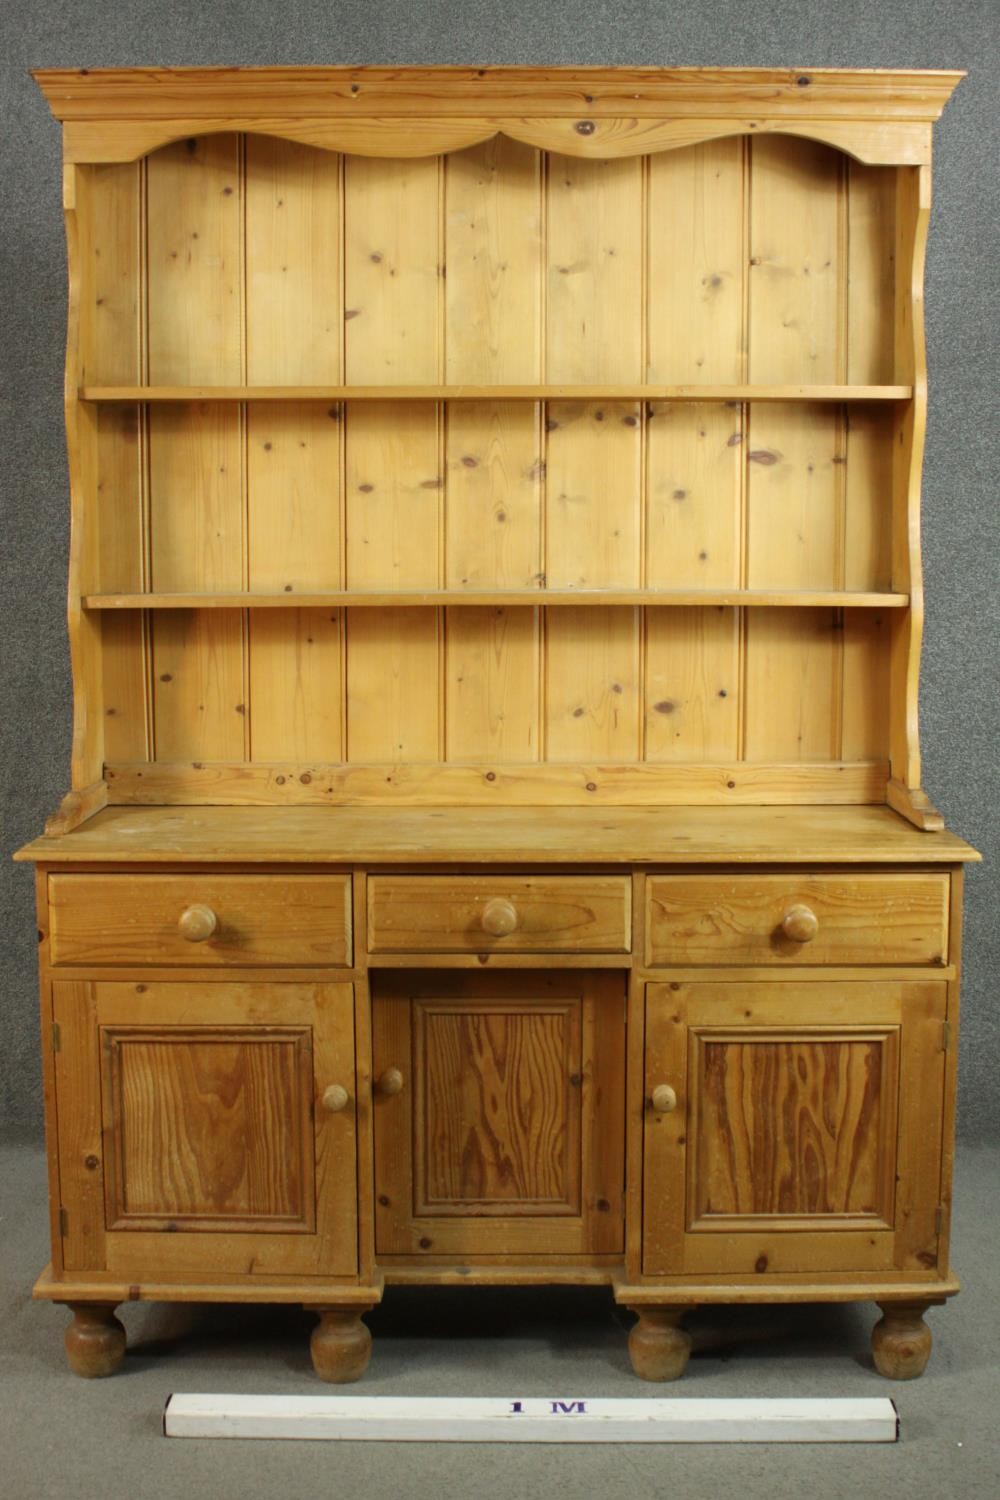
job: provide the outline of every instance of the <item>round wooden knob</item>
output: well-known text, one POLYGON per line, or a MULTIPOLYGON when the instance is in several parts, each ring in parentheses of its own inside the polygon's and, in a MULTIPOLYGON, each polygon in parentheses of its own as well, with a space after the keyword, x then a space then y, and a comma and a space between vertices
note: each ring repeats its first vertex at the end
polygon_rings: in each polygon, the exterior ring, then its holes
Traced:
POLYGON ((322 1107, 329 1113, 336 1113, 346 1109, 350 1098, 348 1091, 340 1084, 331 1084, 324 1091, 321 1098, 322 1107))
POLYGON ((204 942, 211 938, 218 929, 218 919, 212 908, 204 904, 195 904, 185 908, 178 921, 179 934, 188 942, 204 942))
POLYGON ((781 929, 784 935, 792 941, 803 944, 811 941, 816 937, 819 927, 818 919, 812 909, 803 904, 796 904, 789 908, 781 922, 781 929))
POLYGON ((394 1067, 390 1067, 381 1074, 378 1080, 378 1089, 383 1095, 391 1096, 399 1094, 404 1086, 404 1080, 401 1071, 394 1067))
POLYGON ((496 898, 489 901, 482 912, 481 924, 485 932, 496 937, 503 937, 513 932, 518 924, 518 914, 515 907, 508 899, 496 898))
POLYGON ((670 1113, 676 1109, 678 1101, 676 1092, 670 1085, 662 1084, 655 1087, 652 1092, 651 1099, 654 1110, 659 1113, 670 1113))

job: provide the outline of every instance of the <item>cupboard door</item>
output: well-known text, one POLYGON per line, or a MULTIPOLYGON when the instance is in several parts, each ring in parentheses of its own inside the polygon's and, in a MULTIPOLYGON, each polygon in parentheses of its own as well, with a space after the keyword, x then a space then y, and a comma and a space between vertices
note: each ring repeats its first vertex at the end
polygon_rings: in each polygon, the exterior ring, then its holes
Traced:
POLYGON ((623 1249, 623 1112, 625 979, 611 972, 470 974, 455 973, 379 975, 373 1001, 375 1077, 376 1249, 381 1254, 460 1259, 621 1254, 623 1249))
POLYGON ((767 983, 679 983, 647 985, 644 1133, 644 1274, 774 1274, 820 1272, 934 1273, 937 1264, 939 1184, 944 1076, 945 983, 779 982, 767 983))
POLYGON ((57 1054, 57 1104, 65 1270, 104 1270, 139 1282, 238 1275, 354 1275, 357 1270, 356 1130, 353 994, 350 984, 105 983, 57 981, 52 988, 61 1045, 57 1054))

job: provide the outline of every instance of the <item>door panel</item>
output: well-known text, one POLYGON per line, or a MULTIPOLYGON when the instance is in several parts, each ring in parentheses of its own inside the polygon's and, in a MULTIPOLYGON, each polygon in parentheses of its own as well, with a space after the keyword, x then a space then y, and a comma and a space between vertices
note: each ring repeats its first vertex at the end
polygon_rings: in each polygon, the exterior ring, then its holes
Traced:
POLYGON ((376 1085, 376 1147, 377 1249, 383 1254, 453 1257, 621 1253, 623 1246, 623 1162, 624 976, 611 973, 535 974, 379 975, 373 1000, 376 1078, 397 1069, 404 1085, 392 1095, 376 1085))
POLYGON ((357 1271, 356 1120, 352 986, 346 984, 92 983, 59 981, 52 988, 62 1044, 56 1060, 59 1135, 65 1216, 64 1254, 66 1270, 106 1270, 137 1280, 218 1274, 351 1275, 357 1271), (330 1083, 339 1083, 348 1093, 348 1106, 331 1114, 317 1104, 330 1083))
POLYGON ((769 985, 704 983, 647 986, 647 1056, 644 1143, 644 1273, 649 1274, 795 1273, 816 1270, 930 1270, 936 1265, 938 1182, 942 1114, 944 983, 775 982, 769 985), (657 1111, 653 1091, 666 1083, 678 1097, 675 1110, 657 1111))
POLYGON ((105 1140, 114 1143, 105 1171, 107 1228, 227 1229, 263 1232, 290 1229, 311 1231, 315 1224, 311 1031, 307 1028, 269 1028, 101 1027, 105 1140))

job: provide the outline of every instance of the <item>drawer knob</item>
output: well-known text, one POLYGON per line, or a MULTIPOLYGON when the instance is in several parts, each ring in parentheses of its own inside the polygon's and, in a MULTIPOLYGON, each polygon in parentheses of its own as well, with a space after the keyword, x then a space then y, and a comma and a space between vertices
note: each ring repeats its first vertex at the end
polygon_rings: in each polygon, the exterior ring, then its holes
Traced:
POLYGON ((178 926, 181 937, 190 942, 204 942, 211 938, 218 930, 218 919, 212 908, 204 904, 193 904, 183 911, 178 921, 178 926))
POLYGON ((501 937, 511 934, 518 926, 518 912, 509 900, 502 898, 494 898, 487 903, 482 913, 481 924, 485 932, 495 937, 501 937))
POLYGON ((346 1109, 350 1098, 348 1091, 340 1084, 331 1084, 324 1091, 321 1098, 322 1107, 329 1113, 336 1113, 346 1109))
POLYGON ((390 1067, 381 1074, 378 1080, 377 1086, 380 1092, 387 1096, 393 1096, 399 1094, 405 1085, 402 1073, 398 1068, 390 1067))
POLYGON ((790 907, 782 919, 781 929, 785 936, 793 942, 804 944, 813 940, 817 935, 819 928, 818 918, 811 908, 804 904, 797 904, 790 907))
POLYGON ((659 1084, 652 1090, 651 1100, 653 1108, 657 1113, 669 1113, 676 1110, 678 1101, 676 1092, 669 1084, 659 1084))

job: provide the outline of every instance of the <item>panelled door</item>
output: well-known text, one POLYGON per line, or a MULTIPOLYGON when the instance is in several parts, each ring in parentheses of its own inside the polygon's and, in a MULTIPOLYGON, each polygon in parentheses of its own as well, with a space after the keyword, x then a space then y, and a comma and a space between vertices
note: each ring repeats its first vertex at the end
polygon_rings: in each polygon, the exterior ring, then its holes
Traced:
POLYGON ((647 987, 644 1135, 644 1275, 741 1274, 872 1271, 935 1272, 937 1259, 940 1162, 943 1117, 945 984, 938 982, 658 982, 647 987))
POLYGON ((65 1269, 104 1270, 138 1281, 210 1278, 214 1275, 353 1275, 357 1271, 356 1118, 353 1000, 351 984, 57 981, 52 988, 59 1041, 57 1064, 58 1134, 65 1269))
POLYGON ((625 975, 609 972, 389 973, 376 977, 373 999, 375 1083, 376 1247, 379 1254, 466 1259, 621 1254, 623 1250, 623 1120, 625 975))

